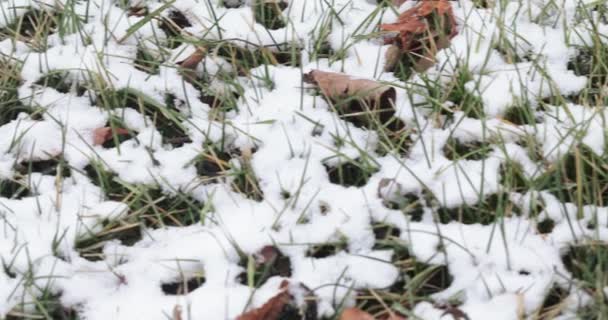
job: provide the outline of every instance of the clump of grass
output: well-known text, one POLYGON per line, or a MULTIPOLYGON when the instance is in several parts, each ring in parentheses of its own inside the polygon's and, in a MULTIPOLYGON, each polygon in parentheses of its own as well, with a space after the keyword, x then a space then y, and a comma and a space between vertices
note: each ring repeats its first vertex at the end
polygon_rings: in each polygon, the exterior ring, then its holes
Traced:
POLYGON ((254 16, 257 22, 263 25, 266 29, 274 30, 282 28, 286 26, 286 22, 282 15, 282 11, 286 8, 288 4, 282 0, 255 0, 253 4, 254 16))
POLYGON ((41 86, 45 88, 52 88, 62 93, 73 93, 79 96, 83 96, 87 90, 85 86, 76 82, 73 82, 70 78, 70 73, 58 70, 57 71, 53 71, 45 75, 36 81, 35 85, 41 86))
POLYGON ((606 62, 608 59, 608 46, 598 39, 594 38, 592 46, 578 47, 578 54, 568 64, 568 68, 574 71, 575 75, 586 76, 588 80, 586 87, 573 101, 583 105, 602 106, 608 104, 608 65, 606 62))
POLYGON ((15 119, 19 113, 30 111, 30 108, 22 104, 18 96, 18 87, 21 82, 21 75, 20 77, 21 66, 20 62, 7 56, 0 54, 0 75, 0 126, 5 124, 15 119))
POLYGON ((163 17, 160 21, 159 26, 165 33, 168 39, 167 48, 174 49, 186 41, 181 34, 182 29, 187 27, 191 27, 191 24, 184 14, 177 10, 173 10, 169 12, 168 17, 163 17))
MULTIPOLYGON (((445 100, 452 102, 454 106, 452 107, 454 110, 458 110, 464 112, 466 116, 473 118, 481 119, 485 116, 483 103, 480 97, 476 95, 466 88, 466 84, 473 80, 473 76, 466 66, 460 66, 447 86, 444 92, 447 92, 447 97, 445 100)), ((440 86, 436 86, 433 88, 441 88, 440 86)))
POLYGON ((245 271, 237 276, 241 284, 254 288, 258 288, 264 284, 268 279, 275 276, 286 277, 290 277, 292 273, 291 268, 291 262, 289 258, 281 253, 275 246, 266 246, 254 255, 243 255, 240 260, 239 264, 245 271))
POLYGON ((378 171, 377 167, 370 162, 370 161, 363 158, 354 159, 354 160, 341 158, 340 162, 336 165, 331 167, 326 164, 326 168, 330 182, 348 187, 351 186, 360 187, 365 185, 372 174, 378 171))
POLYGON ((421 221, 424 213, 422 201, 418 195, 411 193, 406 193, 408 194, 398 195, 396 198, 389 201, 385 200, 383 202, 386 207, 395 210, 400 210, 406 215, 410 217, 411 221, 421 221))
POLYGON ((229 165, 228 161, 233 157, 230 154, 218 148, 210 147, 204 152, 195 159, 194 163, 197 170, 197 175, 207 178, 215 178, 220 176, 224 174, 229 169, 229 165))
POLYGON ((567 302, 566 299, 568 296, 568 291, 556 285, 550 289, 546 296, 542 306, 535 313, 531 315, 531 319, 548 320, 556 318, 566 306, 567 302))
POLYGON ((533 184, 525 175, 522 168, 520 164, 510 160, 509 160, 502 164, 499 170, 500 180, 501 185, 507 190, 515 192, 524 192, 530 189, 533 184))
POLYGON ((30 10, 20 17, 14 22, 8 26, 0 30, 0 41, 8 38, 21 41, 29 44, 32 49, 39 51, 43 51, 47 49, 46 40, 49 35, 56 32, 58 20, 57 15, 49 10, 30 10))
POLYGON ((316 258, 324 258, 332 256, 342 251, 346 251, 347 247, 347 238, 343 238, 338 241, 334 242, 329 242, 321 244, 313 245, 306 251, 306 256, 316 258))
POLYGON ((31 195, 31 190, 30 192, 28 185, 24 181, 16 179, 4 179, 0 181, 0 197, 11 199, 20 199, 31 195))
POLYGON ((263 65, 274 65, 299 66, 301 63, 301 49, 296 46, 285 44, 280 44, 270 47, 262 47, 249 44, 249 48, 227 41, 219 41, 206 44, 210 47, 210 52, 227 60, 238 74, 244 76, 250 74, 249 70, 263 65))
MULTIPOLYGON (((78 320, 79 318, 77 313, 75 310, 63 307, 60 300, 60 295, 52 293, 48 287, 41 288, 37 288, 43 293, 32 302, 31 301, 32 306, 23 304, 18 306, 8 313, 6 320, 29 319, 42 319, 65 320, 78 320), (32 312, 24 311, 25 307, 31 307, 34 309, 32 312)), ((27 285, 31 286, 33 285, 31 277, 25 279, 27 285)))
POLYGON ((118 239, 125 245, 131 245, 142 239, 141 231, 142 227, 153 228, 161 228, 169 226, 185 226, 199 223, 202 204, 183 193, 178 193, 174 195, 168 195, 163 193, 158 186, 132 185, 120 180, 114 173, 108 171, 101 163, 93 162, 86 167, 84 171, 94 184, 102 189, 108 199, 125 203, 129 208, 129 213, 121 218, 104 221, 100 232, 90 233, 77 241, 76 246, 81 255, 86 258, 93 260, 104 259, 101 250, 105 242, 114 239, 118 239))
POLYGON ((158 75, 159 73, 160 65, 163 63, 156 56, 151 53, 149 49, 147 49, 143 46, 139 46, 137 51, 136 56, 134 63, 135 68, 139 70, 147 73, 153 75, 158 75))
POLYGON ((67 161, 60 155, 47 160, 29 161, 17 164, 16 164, 14 169, 19 173, 23 175, 29 174, 33 172, 40 173, 40 174, 56 176, 58 175, 64 178, 71 177, 71 170, 69 165, 67 161))
POLYGON ((264 197, 263 193, 258 183, 258 179, 250 162, 250 155, 243 155, 237 159, 239 165, 233 165, 230 172, 231 180, 232 180, 231 184, 234 191, 238 192, 255 201, 262 201, 264 197))
POLYGON ((510 217, 514 215, 519 215, 519 208, 514 205, 509 199, 507 193, 497 193, 486 197, 474 205, 462 205, 455 208, 449 208, 441 207, 436 210, 436 216, 441 223, 448 223, 452 221, 456 221, 465 224, 473 224, 480 223, 484 225, 488 225, 494 223, 500 218, 510 217))
POLYGON ((111 200, 123 202, 129 206, 131 215, 137 218, 137 222, 148 227, 157 228, 168 226, 183 226, 190 225, 200 222, 199 208, 203 206, 197 201, 191 197, 181 192, 171 195, 164 194, 157 185, 147 186, 137 186, 126 183, 122 181, 114 174, 108 171, 100 163, 94 162, 85 167, 85 171, 94 184, 100 187, 106 192, 106 196, 111 200))
POLYGON ((94 233, 90 233, 76 240, 75 248, 79 253, 81 257, 91 261, 100 261, 106 258, 103 252, 103 248, 106 242, 110 241, 117 240, 123 245, 131 246, 142 239, 141 229, 141 225, 137 222, 130 219, 121 219, 119 220, 107 221, 103 224, 103 228, 100 232, 94 233))
POLYGON ((421 301, 427 301, 431 302, 430 295, 444 290, 450 286, 453 280, 447 267, 439 265, 431 265, 422 261, 418 261, 415 257, 411 256, 407 248, 399 238, 400 231, 396 228, 382 223, 376 223, 373 230, 377 240, 373 249, 382 250, 392 249, 394 253, 392 262, 399 270, 398 280, 388 288, 363 290, 357 293, 357 307, 379 318, 387 317, 389 308, 396 314, 408 314, 408 310, 421 301))
MULTIPOLYGON (((474 80, 472 72, 468 69, 467 65, 457 65, 453 74, 447 83, 431 78, 424 74, 420 75, 421 82, 418 92, 426 97, 427 101, 419 107, 425 107, 437 114, 445 115, 448 119, 452 119, 454 111, 461 111, 468 117, 478 119, 483 119, 485 115, 483 102, 479 96, 475 94, 477 87, 473 91, 465 85, 474 80)), ((478 86, 479 82, 474 84, 478 86)))
POLYGON ((120 107, 132 108, 149 117, 151 121, 150 125, 154 125, 163 137, 163 142, 178 147, 190 141, 182 124, 183 116, 179 111, 171 107, 172 101, 169 97, 165 103, 160 103, 138 91, 131 89, 126 89, 114 90, 107 88, 97 92, 96 103, 100 107, 108 109, 112 109, 120 107))
POLYGON ((485 142, 479 142, 477 141, 464 143, 454 138, 449 138, 444 147, 443 150, 445 157, 451 160, 481 160, 486 158, 492 150, 491 145, 485 142))
POLYGON ((562 201, 575 203, 581 207, 584 205, 593 205, 604 206, 608 200, 608 192, 607 188, 608 178, 608 172, 605 167, 606 159, 602 156, 598 155, 586 146, 580 145, 572 148, 570 152, 565 155, 555 163, 550 166, 546 172, 534 181, 535 189, 549 191, 562 201))
POLYGON ((185 295, 202 286, 205 282, 205 278, 203 274, 199 275, 196 275, 188 278, 184 278, 174 282, 167 283, 163 283, 161 286, 163 293, 167 295, 185 295))
POLYGON ((533 125, 537 123, 537 118, 533 109, 529 104, 523 104, 521 105, 513 106, 507 109, 503 117, 503 119, 512 123, 516 125, 533 125))
POLYGON ((608 305, 606 302, 606 295, 603 290, 608 284, 608 253, 608 246, 603 243, 591 243, 571 247, 569 251, 563 258, 564 264, 573 277, 578 280, 578 284, 584 291, 592 296, 593 302, 589 305, 579 310, 579 316, 585 319, 604 319, 608 314, 608 305))

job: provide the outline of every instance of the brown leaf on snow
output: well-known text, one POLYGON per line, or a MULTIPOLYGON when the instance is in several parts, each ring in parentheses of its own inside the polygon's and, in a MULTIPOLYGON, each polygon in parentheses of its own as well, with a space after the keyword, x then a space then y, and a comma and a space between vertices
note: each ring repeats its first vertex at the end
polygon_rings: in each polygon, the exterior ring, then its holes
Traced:
MULTIPOLYGON (((397 34, 384 40, 388 44, 393 44, 397 46, 403 54, 409 55, 409 59, 415 61, 414 68, 418 71, 424 71, 434 63, 434 57, 437 51, 449 46, 450 39, 454 37, 457 33, 457 27, 452 8, 451 2, 447 0, 431 0, 427 1, 421 1, 414 7, 402 13, 399 17, 397 22, 388 24, 383 24, 379 27, 384 31, 394 32, 397 34)), ((395 61, 395 50, 387 52, 387 64, 385 69, 390 70, 394 67, 395 61)))
POLYGON ((361 125, 365 126, 374 122, 372 119, 377 117, 382 123, 386 123, 393 119, 394 111, 394 104, 396 97, 396 91, 393 87, 371 80, 357 78, 341 73, 327 72, 318 70, 314 70, 304 75, 304 82, 316 85, 324 96, 332 102, 337 104, 337 108, 341 115, 354 122, 357 126, 361 125))
POLYGON ((176 63, 181 67, 180 71, 185 80, 191 83, 196 82, 197 75, 195 70, 199 64, 205 56, 206 50, 202 48, 197 48, 192 54, 185 59, 176 63))
POLYGON ((288 290, 288 283, 285 279, 281 284, 280 288, 281 290, 280 292, 260 307, 249 311, 237 317, 236 320, 278 320, 281 313, 286 304, 290 303, 291 296, 288 290))
POLYGON ((140 6, 133 6, 135 7, 130 7, 128 10, 127 16, 131 16, 142 17, 148 14, 148 10, 146 7, 140 6))
POLYGON ((318 70, 314 70, 304 75, 304 82, 316 84, 324 95, 333 100, 355 97, 365 100, 370 103, 389 103, 389 99, 394 101, 397 93, 393 87, 371 80, 355 78, 345 74, 340 73, 326 72, 318 70))
POLYGON ((302 284, 297 284, 298 289, 290 293, 290 284, 287 280, 283 280, 280 285, 280 292, 269 300, 262 306, 244 313, 237 317, 236 320, 278 320, 285 319, 287 315, 299 314, 302 320, 314 320, 318 318, 317 313, 317 309, 316 298, 311 290, 302 284), (296 296, 298 296, 304 299, 297 299, 296 296))
POLYGON ((129 130, 122 128, 102 127, 93 130, 93 145, 101 145, 112 138, 114 134, 118 135, 122 135, 129 134, 129 130))
POLYGON ((340 317, 340 320, 375 320, 375 318, 370 314, 366 312, 359 309, 359 308, 352 307, 350 308, 346 308, 342 313, 340 317))

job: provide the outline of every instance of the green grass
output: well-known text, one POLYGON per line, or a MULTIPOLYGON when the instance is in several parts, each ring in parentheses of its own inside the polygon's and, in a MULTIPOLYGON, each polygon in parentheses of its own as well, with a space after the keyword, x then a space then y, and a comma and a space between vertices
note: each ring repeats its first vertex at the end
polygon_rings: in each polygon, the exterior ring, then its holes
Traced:
MULTIPOLYGON (((255 80, 271 91, 277 85, 268 73, 255 77, 250 69, 271 66, 302 68, 305 60, 326 59, 328 64, 345 72, 344 57, 357 41, 378 38, 363 31, 385 10, 394 10, 388 0, 378 2, 378 8, 341 47, 329 46, 328 37, 333 28, 343 23, 339 7, 332 7, 309 35, 306 46, 296 41, 263 46, 236 39, 211 40, 193 37, 184 30, 195 24, 186 14, 167 4, 162 13, 131 6, 128 1, 120 3, 121 7, 147 21, 156 21, 168 40, 141 39, 132 65, 151 76, 159 74, 161 67, 174 67, 169 60, 169 51, 187 43, 205 48, 207 55, 224 59, 232 68, 211 76, 206 70, 190 82, 201 93, 200 100, 211 107, 210 118, 229 126, 229 116, 235 112, 251 112, 241 102, 244 80, 255 80), (211 85, 216 81, 222 82, 227 90, 219 91, 211 85)), ((509 159, 500 168, 501 190, 495 194, 480 193, 477 203, 445 209, 429 190, 418 193, 405 193, 384 202, 384 206, 400 212, 411 221, 421 221, 426 206, 437 225, 455 222, 466 224, 499 225, 504 218, 522 216, 522 211, 508 197, 510 192, 548 191, 561 201, 575 203, 580 212, 585 205, 608 206, 608 154, 597 154, 583 145, 579 135, 567 154, 552 164, 538 151, 542 142, 531 136, 522 136, 518 142, 544 170, 534 177, 527 177, 520 165, 509 159)), ((125 216, 100 222, 100 230, 87 232, 75 242, 76 251, 87 260, 96 261, 104 260, 103 245, 115 239, 128 246, 141 240, 145 229, 213 223, 206 213, 213 211, 213 200, 203 203, 193 198, 187 190, 176 190, 172 195, 162 191, 159 184, 135 185, 123 181, 103 163, 95 160, 81 171, 111 200, 125 203, 129 209, 125 216)), ((347 187, 364 187, 379 169, 376 156, 407 157, 422 125, 417 118, 410 124, 396 117, 394 102, 372 105, 355 96, 333 101, 320 96, 342 120, 360 129, 377 133, 378 145, 374 154, 355 145, 360 152, 355 158, 341 154, 340 147, 351 146, 353 139, 345 125, 343 135, 334 137, 332 164, 324 164, 330 183, 347 187)), ((430 48, 421 47, 415 52, 401 53, 389 72, 404 83, 393 84, 397 90, 405 90, 412 105, 438 129, 453 124, 455 111, 483 122, 487 119, 483 101, 477 94, 481 89, 468 65, 438 66, 443 72, 449 67, 456 71, 441 79, 416 72, 416 63, 430 48), (416 73, 422 81, 411 82, 416 73), (414 99, 414 95, 424 98, 422 103, 414 99)), ((357 306, 379 318, 394 312, 410 316, 415 304, 424 301, 434 302, 431 295, 447 288, 453 281, 447 267, 417 260, 400 237, 400 229, 381 221, 373 221, 374 249, 389 249, 395 252, 392 264, 399 269, 399 280, 389 288, 367 289, 355 292, 357 306)), ((91 97, 92 104, 108 112, 124 107, 134 109, 147 116, 162 135, 163 143, 174 148, 191 142, 183 124, 188 119, 177 107, 187 103, 168 93, 161 102, 135 90, 113 88, 105 79, 104 70, 89 70, 85 81, 75 83, 66 70, 56 70, 35 81, 35 86, 52 88, 62 93, 91 97)), ((584 7, 578 11, 579 19, 589 22, 591 42, 574 47, 578 53, 567 65, 575 74, 588 77, 589 81, 579 94, 569 97, 559 92, 536 103, 523 99, 517 100, 500 118, 511 124, 535 127, 542 119, 538 116, 549 104, 564 108, 569 101, 591 108, 604 108, 608 103, 608 43, 597 27, 597 19, 606 19, 608 11, 605 4, 595 1, 593 17, 584 7)), ((231 190, 257 202, 264 202, 264 194, 251 161, 256 149, 245 152, 233 150, 222 143, 202 145, 202 151, 189 163, 198 173, 192 187, 201 184, 225 183, 231 190)), ((608 284, 608 250, 605 243, 585 241, 572 246, 562 259, 572 277, 567 280, 591 295, 592 303, 577 311, 582 319, 608 319, 608 303, 604 289, 608 284)), ((45 52, 50 35, 80 32, 85 44, 88 38, 83 29, 85 18, 75 14, 72 1, 68 1, 64 10, 31 10, 0 31, 0 39, 20 40, 37 52, 45 52)), ((23 112, 36 121, 45 111, 35 105, 25 105, 17 90, 22 83, 21 75, 22 61, 13 56, 0 55, 0 125, 6 125, 23 112)), ((48 160, 14 164, 15 177, 0 180, 0 196, 15 199, 32 195, 26 178, 32 171, 55 176, 60 181, 70 178, 75 171, 59 156, 48 160)), ((245 270, 239 277, 240 283, 258 289, 272 276, 291 276, 290 259, 273 246, 271 260, 260 262, 258 256, 241 253, 239 265, 245 270)), ((451 136, 440 152, 456 163, 463 160, 480 161, 501 150, 502 140, 489 138, 465 143, 451 136)), ((62 308, 59 295, 38 287, 43 293, 28 312, 19 305, 6 319, 78 319, 76 311, 62 308)), ((538 63, 533 56, 517 52, 524 41, 511 26, 501 25, 493 41, 493 49, 509 64, 524 62, 538 63)), ((292 26, 286 15, 286 1, 254 0, 251 8, 255 19, 268 32, 292 26)), ((565 307, 566 288, 556 287, 547 292, 543 306, 530 319, 555 319, 565 307)), ((307 244, 306 256, 319 259, 348 251, 347 237, 334 242, 307 244)), ((194 290, 206 281, 202 273, 160 285, 165 294, 179 295, 194 290)), ((119 147, 122 142, 136 138, 137 132, 119 136, 115 129, 127 127, 119 114, 113 114, 106 125, 115 130, 105 148, 119 147)), ((548 234, 556 224, 553 220, 539 218, 544 206, 540 200, 530 213, 539 234, 548 234)), ((549 21, 550 13, 558 7, 558 0, 551 0, 535 20, 549 21)), ((458 296, 436 307, 454 313, 462 302, 458 296)), ((506 1, 474 0, 475 7, 506 6, 506 1)), ((284 189, 282 196, 286 203, 300 201, 298 193, 284 189)), ((551 83, 543 66, 538 64, 538 76, 551 83)), ((26 286, 33 286, 32 275, 25 275, 26 286)), ((141 25, 136 24, 129 29, 129 34, 134 34, 141 25)), ((440 24, 443 34, 437 36, 444 37, 450 31, 440 24)), ((320 135, 324 128, 315 126, 314 134, 320 135)), ((330 202, 322 214, 332 214, 330 202)), ((339 311, 344 307, 338 300, 334 307, 339 311)), ((592 221, 586 228, 597 228, 592 221)))

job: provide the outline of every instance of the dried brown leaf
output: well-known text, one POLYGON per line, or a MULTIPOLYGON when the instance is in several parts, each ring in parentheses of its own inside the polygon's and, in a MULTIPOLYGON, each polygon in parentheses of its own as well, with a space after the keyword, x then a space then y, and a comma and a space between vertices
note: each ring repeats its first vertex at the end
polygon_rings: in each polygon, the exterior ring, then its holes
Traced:
POLYGON ((241 315, 236 318, 238 320, 278 320, 281 313, 286 304, 288 304, 292 298, 288 290, 288 283, 285 279, 281 284, 281 291, 276 295, 260 307, 249 311, 241 315))
POLYGON ((348 75, 340 73, 327 72, 318 70, 314 70, 305 75, 304 80, 305 82, 317 85, 323 94, 332 100, 336 100, 351 97, 357 97, 372 103, 390 99, 394 101, 396 94, 395 89, 390 86, 382 84, 372 80, 354 78, 348 75))
POLYGON ((148 14, 148 10, 146 7, 138 6, 133 6, 135 7, 130 7, 128 10, 127 16, 131 16, 142 17, 148 14))
POLYGON ((350 308, 346 308, 342 313, 340 317, 340 320, 375 320, 375 318, 370 314, 366 312, 359 309, 359 308, 352 307, 350 308))
POLYGON ((203 59, 205 57, 206 51, 204 48, 197 48, 192 54, 185 59, 177 63, 181 68, 181 73, 185 80, 191 83, 196 82, 197 75, 196 74, 196 69, 199 64, 203 59))
MULTIPOLYGON (((457 25, 453 12, 451 2, 447 0, 432 0, 428 1, 421 1, 414 7, 402 13, 399 17, 397 22, 388 24, 383 24, 379 27, 384 31, 395 32, 396 34, 385 39, 386 44, 396 44, 403 54, 407 54, 416 62, 414 68, 418 71, 424 71, 434 64, 434 56, 438 50, 449 47, 450 39, 457 35, 457 25)), ((392 70, 395 65, 395 49, 388 51, 386 55, 387 64, 385 66, 385 70, 392 70)))
POLYGON ((122 135, 129 134, 129 130, 122 128, 102 127, 93 130, 93 145, 101 145, 112 138, 114 134, 118 135, 122 135))

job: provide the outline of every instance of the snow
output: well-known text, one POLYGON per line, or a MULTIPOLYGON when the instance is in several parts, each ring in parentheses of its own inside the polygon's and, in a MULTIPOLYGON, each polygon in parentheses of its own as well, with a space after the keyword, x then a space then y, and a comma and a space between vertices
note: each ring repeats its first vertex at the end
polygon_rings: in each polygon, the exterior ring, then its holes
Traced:
MULTIPOLYGON (((164 53, 168 60, 154 76, 134 68, 138 44, 167 40, 156 19, 145 22, 134 34, 127 31, 144 18, 130 15, 110 0, 90 0, 90 11, 80 2, 74 9, 88 18, 83 31, 91 37, 85 43, 76 32, 64 37, 50 36, 47 51, 37 52, 21 41, 0 41, 0 52, 23 61, 19 94, 25 103, 45 109, 41 120, 23 114, 0 129, 0 179, 15 178, 14 163, 63 157, 73 170, 71 176, 63 179, 37 173, 24 177, 35 194, 21 199, 0 198, 0 258, 6 267, 0 274, 0 318, 19 305, 29 309, 44 287, 59 296, 63 306, 76 309, 82 319, 165 319, 179 306, 187 319, 233 319, 248 307, 258 307, 278 292, 281 277, 273 277, 256 290, 238 282, 240 254, 253 255, 265 246, 275 245, 292 261, 292 280, 315 290, 321 315, 332 316, 339 301, 354 305, 354 289, 390 287, 400 277, 391 250, 375 250, 372 223, 386 222, 400 229, 400 239, 417 260, 436 265, 446 265, 454 280, 450 287, 431 296, 434 301, 444 303, 457 295, 470 319, 518 319, 537 310, 554 284, 569 290, 573 307, 562 312, 564 318, 589 301, 578 287, 570 288, 561 256, 566 248, 582 239, 608 241, 608 207, 585 206, 581 213, 574 204, 564 204, 546 191, 508 194, 524 214, 498 220, 496 225, 433 222, 431 212, 438 207, 454 208, 478 203, 479 198, 502 192, 499 167, 510 160, 520 164, 526 177, 535 177, 544 171, 517 142, 529 134, 541 145, 543 158, 556 162, 582 134, 582 143, 598 154, 604 153, 604 110, 573 104, 536 109, 539 101, 560 92, 565 96, 580 92, 588 80, 567 69, 568 60, 576 54, 575 46, 589 42, 589 26, 576 20, 576 1, 564 0, 546 20, 536 19, 549 0, 511 1, 504 8, 478 9, 468 0, 452 2, 460 30, 449 48, 438 53, 437 64, 423 75, 445 85, 464 66, 473 75, 465 88, 483 102, 485 118, 474 119, 459 111, 448 118, 435 119, 426 108, 415 106, 428 100, 418 87, 424 80, 419 74, 406 84, 383 70, 386 47, 380 40, 359 37, 374 32, 378 22, 395 22, 397 14, 388 8, 378 9, 373 0, 291 1, 283 13, 292 20, 287 27, 269 31, 256 22, 249 4, 237 9, 222 8, 217 1, 178 0, 160 14, 166 18, 171 10, 183 11, 192 25, 184 29, 192 38, 231 39, 233 43, 266 46, 272 51, 274 43, 288 43, 302 48, 303 67, 262 66, 235 80, 244 88, 237 109, 226 113, 224 124, 214 116, 211 107, 199 100, 199 90, 183 80, 175 65, 196 50, 188 43, 164 53), (116 240, 105 243, 103 261, 90 261, 79 256, 74 241, 101 230, 104 221, 129 215, 128 205, 112 200, 81 171, 91 162, 99 163, 125 183, 160 187, 165 194, 184 193, 213 208, 205 222, 183 227, 146 228, 140 241, 131 246, 116 240), (415 131, 409 154, 378 154, 379 134, 340 119, 328 103, 301 84, 302 74, 316 68, 389 82, 398 87, 396 115, 415 131), (101 109, 90 92, 79 96, 34 84, 50 71, 66 72, 75 83, 102 79, 109 88, 134 90, 161 105, 167 93, 173 95, 185 120, 183 124, 192 142, 176 147, 166 144, 151 118, 123 104, 101 109), (251 153, 250 162, 264 196, 262 202, 249 199, 231 189, 228 178, 202 183, 192 163, 207 143, 223 143, 227 148, 251 153), (348 187, 331 183, 326 168, 344 160, 365 157, 379 169, 363 187, 348 187), (399 211, 388 208, 382 202, 398 193, 422 195, 430 191, 438 203, 426 203, 423 221, 412 221, 399 211), (92 145, 94 129, 105 126, 110 116, 119 117, 137 136, 114 148, 92 145), (449 160, 442 150, 450 136, 461 142, 490 142, 492 152, 482 160, 449 160), (315 60, 310 55, 322 22, 333 26, 327 40, 334 50, 344 49, 344 61, 315 60), (502 120, 507 110, 521 101, 528 101, 538 116, 538 125, 516 125, 502 120), (164 295, 160 285, 203 273, 206 283, 186 295, 164 295), (517 55, 534 57, 532 61, 509 63, 494 47, 502 27, 507 28, 517 55), (541 217, 550 217, 556 224, 551 232, 540 236, 528 209, 533 199, 545 201, 541 217), (311 245, 346 240, 346 249, 330 257, 316 258, 305 255, 311 245), (391 183, 379 193, 379 185, 387 179, 391 183), (270 86, 260 79, 268 77, 274 85, 270 86), (585 227, 594 220, 596 229, 585 227)), ((0 27, 8 25, 25 13, 24 6, 49 9, 53 1, 8 0, 0 4, 0 27)), ((228 61, 210 52, 196 72, 212 77, 233 68, 228 61)), ((422 319, 447 319, 444 311, 427 302, 419 302, 412 311, 422 319)), ((152 12, 164 4, 149 0, 139 2, 152 12)), ((229 85, 215 77, 214 89, 229 92, 229 85)), ((413 5, 406 1, 400 12, 413 5)))

